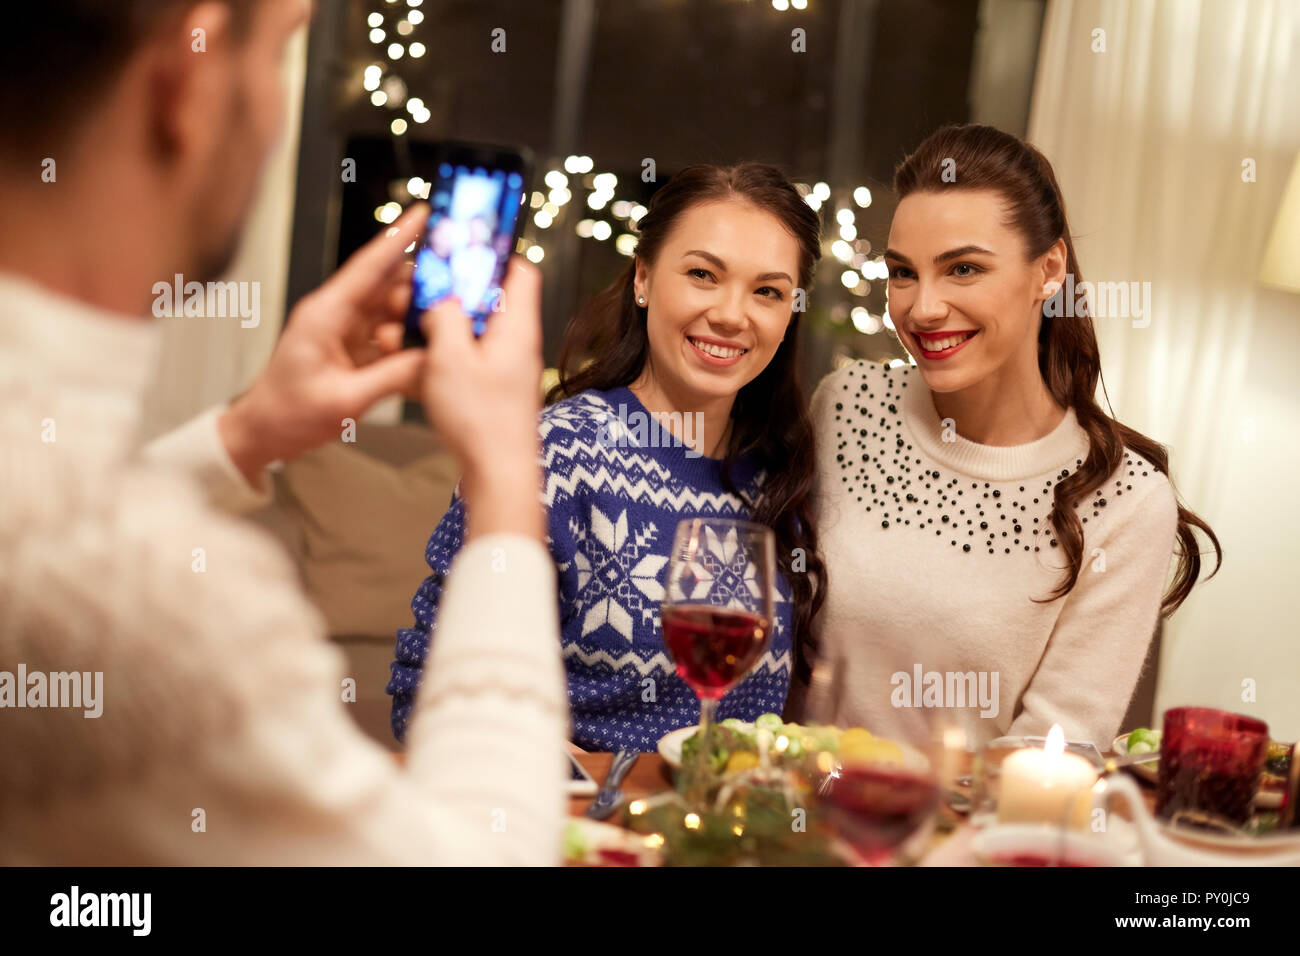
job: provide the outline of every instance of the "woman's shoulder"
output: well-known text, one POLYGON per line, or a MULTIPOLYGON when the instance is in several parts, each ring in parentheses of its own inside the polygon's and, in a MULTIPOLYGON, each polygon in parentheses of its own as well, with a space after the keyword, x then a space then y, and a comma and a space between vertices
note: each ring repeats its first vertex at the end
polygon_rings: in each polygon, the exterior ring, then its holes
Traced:
POLYGON ((824 376, 814 390, 813 401, 814 409, 819 409, 826 403, 832 401, 835 394, 846 394, 856 388, 870 388, 877 383, 884 381, 888 374, 901 376, 900 381, 905 381, 910 375, 911 367, 905 363, 901 366, 894 368, 885 363, 864 359, 846 362, 824 376))
POLYGON ((1110 502, 1127 501, 1142 517, 1157 521, 1177 513, 1177 500, 1173 485, 1165 471, 1146 459, 1143 454, 1126 445, 1123 450, 1123 456, 1119 464, 1108 477, 1105 484, 1095 491, 1094 495, 1100 500, 1110 502))
POLYGON ((539 431, 544 444, 554 443, 595 442, 608 433, 611 423, 619 419, 620 412, 614 393, 588 389, 555 402, 542 410, 539 422, 539 431))

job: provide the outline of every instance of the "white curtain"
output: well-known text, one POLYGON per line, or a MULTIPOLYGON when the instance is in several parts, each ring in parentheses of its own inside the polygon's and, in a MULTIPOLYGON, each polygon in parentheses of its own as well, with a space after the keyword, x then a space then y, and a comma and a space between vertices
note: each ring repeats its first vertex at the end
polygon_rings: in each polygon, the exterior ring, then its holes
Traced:
POLYGON ((1052 160, 1063 190, 1084 280, 1150 283, 1149 326, 1135 327, 1132 318, 1097 318, 1104 380, 1116 417, 1170 448, 1172 477, 1187 506, 1210 521, 1225 546, 1225 570, 1166 623, 1156 709, 1198 703, 1261 716, 1283 740, 1300 737, 1300 649, 1291 598, 1300 561, 1296 497, 1289 486, 1298 459, 1296 360, 1300 355, 1300 297, 1258 288, 1255 278, 1267 236, 1300 140, 1300 4, 1290 0, 1052 0, 1044 23, 1028 137, 1052 160))
POLYGON ((268 158, 236 259, 226 279, 260 284, 260 320, 256 327, 243 328, 239 318, 166 318, 156 320, 163 328, 158 374, 146 398, 142 433, 146 440, 174 428, 210 406, 225 401, 248 386, 268 360, 284 321, 302 98, 305 83, 307 27, 303 27, 289 43, 285 60, 284 128, 280 139, 268 158))

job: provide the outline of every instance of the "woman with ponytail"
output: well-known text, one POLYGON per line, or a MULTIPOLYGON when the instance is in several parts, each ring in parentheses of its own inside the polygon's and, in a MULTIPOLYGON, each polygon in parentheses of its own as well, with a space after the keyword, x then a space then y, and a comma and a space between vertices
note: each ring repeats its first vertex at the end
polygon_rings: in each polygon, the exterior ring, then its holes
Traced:
POLYGON ((889 368, 859 361, 826 377, 812 400, 818 435, 818 524, 825 561, 833 570, 818 628, 834 673, 835 722, 863 725, 880 734, 923 740, 942 727, 957 726, 974 747, 1003 734, 1042 735, 1059 723, 1069 739, 1091 740, 1104 750, 1122 721, 1156 626, 1183 602, 1202 571, 1194 527, 1205 533, 1221 562, 1219 541, 1204 521, 1181 505, 1171 482, 1165 448, 1116 420, 1098 405, 1099 349, 1084 297, 1060 301, 1067 274, 1082 283, 1059 188, 1048 160, 1034 147, 991 127, 970 125, 942 128, 926 139, 895 171, 896 208, 884 257, 889 270, 889 311, 899 339, 915 359, 915 367, 889 368))
MULTIPOLYGON (((751 675, 721 700, 718 716, 750 720, 784 708, 793 673, 808 678, 812 656, 809 624, 817 612, 822 571, 811 515, 813 429, 797 372, 797 325, 820 247, 820 221, 785 176, 769 164, 746 163, 730 167, 690 165, 656 192, 639 223, 635 256, 622 275, 578 313, 565 335, 560 362, 560 379, 541 418, 540 429, 550 548, 558 573, 560 624, 575 744, 588 750, 653 749, 662 734, 696 722, 700 707, 692 690, 675 674, 664 647, 658 612, 675 528, 681 519, 700 516, 741 518, 770 526, 777 540, 779 599, 770 648, 751 675)), ((426 556, 432 571, 411 603, 416 625, 399 631, 392 681, 394 732, 402 737, 435 628, 442 582, 463 537, 465 510, 458 497, 430 538, 426 556)))

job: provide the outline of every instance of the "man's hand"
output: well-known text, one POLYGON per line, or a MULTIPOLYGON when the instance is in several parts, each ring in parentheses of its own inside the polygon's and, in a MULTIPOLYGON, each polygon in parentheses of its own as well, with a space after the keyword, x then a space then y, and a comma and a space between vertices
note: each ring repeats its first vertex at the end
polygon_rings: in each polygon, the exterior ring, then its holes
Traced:
POLYGON ((460 490, 466 501, 468 539, 495 532, 523 533, 545 541, 545 519, 540 503, 541 479, 539 463, 538 413, 541 405, 541 360, 540 272, 520 257, 512 257, 503 287, 503 309, 489 316, 485 333, 475 341, 470 319, 454 301, 444 301, 424 315, 424 329, 429 340, 424 380, 425 414, 464 467, 460 490))
POLYGON ((402 350, 403 322, 410 298, 410 264, 404 251, 421 236, 429 208, 421 202, 352 256, 328 281, 297 304, 266 367, 247 392, 235 400, 219 419, 219 431, 229 454, 252 485, 258 485, 262 471, 272 460, 289 459, 342 434, 344 418, 357 419, 381 397, 416 389, 426 354, 420 349, 402 350))

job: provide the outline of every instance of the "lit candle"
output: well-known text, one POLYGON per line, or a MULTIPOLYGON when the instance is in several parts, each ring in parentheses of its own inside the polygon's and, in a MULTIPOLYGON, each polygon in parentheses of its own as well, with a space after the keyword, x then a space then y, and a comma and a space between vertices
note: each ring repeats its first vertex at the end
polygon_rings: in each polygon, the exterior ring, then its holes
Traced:
POLYGON ((1021 749, 1009 755, 1002 763, 998 804, 998 818, 1000 822, 1045 823, 1083 829, 1088 825, 1091 806, 1091 790, 1097 779, 1097 773, 1091 764, 1080 756, 1064 751, 1064 733, 1059 725, 1054 725, 1048 735, 1045 747, 1021 749))

